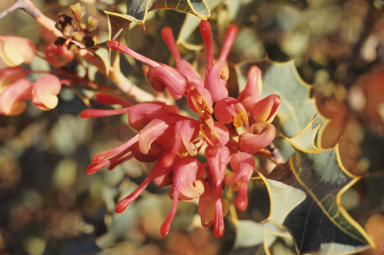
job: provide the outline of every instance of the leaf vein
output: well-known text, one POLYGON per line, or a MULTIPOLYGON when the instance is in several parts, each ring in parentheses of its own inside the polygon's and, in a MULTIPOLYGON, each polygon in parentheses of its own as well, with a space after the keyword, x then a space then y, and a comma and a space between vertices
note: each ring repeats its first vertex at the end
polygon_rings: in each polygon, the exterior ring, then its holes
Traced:
POLYGON ((365 243, 367 242, 349 232, 337 222, 334 219, 327 211, 322 204, 318 199, 311 189, 308 188, 302 181, 295 170, 292 160, 292 158, 289 159, 289 164, 293 174, 298 182, 312 198, 331 222, 346 234, 359 241, 363 243, 365 243))

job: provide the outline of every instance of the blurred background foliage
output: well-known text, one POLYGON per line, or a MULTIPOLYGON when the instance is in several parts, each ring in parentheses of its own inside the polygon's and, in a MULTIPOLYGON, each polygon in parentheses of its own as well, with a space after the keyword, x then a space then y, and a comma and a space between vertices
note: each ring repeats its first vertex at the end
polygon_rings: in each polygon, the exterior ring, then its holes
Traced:
MULTIPOLYGON (((196 203, 180 203, 171 231, 165 238, 161 238, 159 229, 171 206, 167 190, 151 184, 140 198, 121 214, 114 214, 114 207, 117 201, 134 190, 152 167, 134 160, 127 161, 112 171, 102 170, 91 176, 84 174, 93 154, 118 146, 135 134, 127 125, 126 116, 121 116, 83 120, 77 115, 88 106, 76 95, 90 95, 94 92, 80 88, 63 88, 58 106, 53 111, 43 112, 31 105, 21 115, 13 117, 0 116, 0 254, 155 254, 255 254, 255 249, 233 249, 236 231, 230 217, 226 217, 226 231, 223 238, 216 240, 211 230, 199 227, 196 203)), ((211 8, 211 19, 217 49, 223 40, 226 27, 231 23, 237 24, 240 30, 228 59, 230 63, 260 59, 266 56, 275 61, 287 61, 293 58, 303 81, 314 85, 311 91, 321 114, 329 119, 322 133, 322 147, 330 148, 340 141, 340 150, 343 163, 353 174, 369 174, 343 195, 343 205, 362 226, 373 213, 384 213, 384 159, 383 155, 384 147, 384 31, 383 0, 213 0, 207 1, 211 8)), ((161 10, 149 13, 144 30, 140 25, 133 26, 126 37, 127 44, 136 51, 159 62, 174 64, 160 36, 161 28, 171 26, 177 36, 186 17, 185 13, 161 10)), ((16 35, 32 39, 40 51, 55 38, 23 11, 16 11, 0 20, 0 35, 16 35)), ((238 212, 237 217, 259 222, 269 216, 269 200, 265 185, 255 180, 249 187, 250 206, 245 212, 238 212)), ((113 0, 83 0, 87 13, 99 19, 98 35, 100 43, 108 39, 107 19, 95 6, 117 10, 125 1, 113 0)), ((44 13, 56 21, 58 12, 72 15, 68 6, 76 1, 68 0, 32 0, 44 13)), ((190 31, 181 51, 185 58, 198 63, 204 60, 204 51, 192 51, 190 46, 202 44, 198 31, 190 31)), ((138 85, 149 88, 142 73, 141 67, 128 58, 124 62, 123 72, 138 85)), ((276 254, 294 254, 293 241, 278 239, 271 250, 276 254)), ((0 12, 13 4, 13 0, 2 0, 0 4, 0 12)), ((31 68, 39 70, 46 68, 38 61, 33 61, 31 68)), ((106 82, 105 78, 97 72, 95 78, 100 83, 106 82)), ((105 108, 91 100, 92 107, 105 108)), ((269 168, 268 163, 260 162, 260 167, 269 168)), ((366 254, 384 254, 377 251, 367 251, 366 254)), ((0 69, 6 65, 1 62, 0 69)))

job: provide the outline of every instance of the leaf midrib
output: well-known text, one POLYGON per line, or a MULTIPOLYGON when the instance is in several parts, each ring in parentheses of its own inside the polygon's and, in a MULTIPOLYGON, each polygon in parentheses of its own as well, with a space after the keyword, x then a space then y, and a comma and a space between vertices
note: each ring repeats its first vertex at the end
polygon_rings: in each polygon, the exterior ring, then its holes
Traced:
POLYGON ((323 212, 328 218, 331 222, 346 234, 355 239, 363 243, 367 243, 367 241, 356 236, 349 232, 344 228, 337 222, 331 216, 323 206, 316 196, 309 187, 306 186, 302 181, 295 170, 292 158, 289 159, 289 164, 292 171, 296 179, 302 187, 304 187, 305 190, 313 199, 323 212))

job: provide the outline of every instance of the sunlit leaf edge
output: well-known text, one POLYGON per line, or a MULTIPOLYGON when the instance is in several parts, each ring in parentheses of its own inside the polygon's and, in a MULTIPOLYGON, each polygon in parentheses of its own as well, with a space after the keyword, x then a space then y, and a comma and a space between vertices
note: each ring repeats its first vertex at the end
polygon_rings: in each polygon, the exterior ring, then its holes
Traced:
MULTIPOLYGON (((98 8, 106 14, 119 17, 136 23, 145 24, 145 22, 147 15, 148 11, 159 10, 160 8, 158 9, 152 9, 148 8, 148 6, 150 1, 148 0, 146 4, 145 11, 144 15, 142 20, 134 18, 133 16, 127 14, 123 14, 105 10, 98 8)), ((201 0, 205 6, 208 13, 208 15, 204 16, 199 14, 195 9, 192 4, 190 0, 187 0, 188 4, 192 11, 192 14, 199 18, 203 20, 208 20, 211 14, 210 9, 207 4, 205 0, 201 0)), ((173 10, 182 11, 176 9, 170 8, 161 8, 162 9, 169 10, 173 10)), ((185 13, 189 13, 191 12, 187 12, 185 13)))
MULTIPOLYGON (((339 141, 333 148, 323 149, 318 147, 311 150, 301 148, 295 144, 291 141, 294 137, 290 138, 284 137, 284 139, 288 141, 295 150, 299 149, 307 153, 316 153, 326 151, 335 150, 337 159, 338 165, 343 172, 353 180, 348 183, 337 193, 336 198, 336 203, 340 212, 343 216, 366 240, 371 247, 368 247, 362 250, 368 249, 372 247, 376 247, 371 237, 367 233, 362 226, 353 219, 348 213, 342 205, 341 200, 342 195, 358 181, 365 176, 358 176, 354 175, 347 170, 342 163, 340 156, 339 149, 339 141)), ((323 209, 318 203, 316 199, 315 200, 316 196, 311 193, 313 192, 308 192, 309 188, 302 184, 300 179, 295 171, 292 171, 299 183, 305 188, 307 193, 311 195, 311 196, 319 207, 323 209)), ((271 194, 271 188, 268 179, 262 173, 258 172, 258 173, 264 182, 267 188, 269 194, 271 194)), ((291 231, 285 226, 281 223, 277 221, 270 216, 264 221, 272 221, 279 225, 283 227, 293 236, 291 231)), ((313 130, 320 128, 318 126, 312 129, 312 120, 304 129, 310 128, 313 130)), ((295 239, 293 238, 297 253, 300 254, 298 248, 297 244, 295 239)), ((292 165, 292 158, 289 159, 290 168, 291 170, 295 168, 292 165)), ((273 204, 271 200, 270 208, 270 212, 274 211, 273 210, 273 204)), ((295 137, 299 136, 304 130, 295 136, 295 137)), ((343 232, 345 231, 340 228, 343 232)), ((348 252, 344 254, 349 254, 348 252)))

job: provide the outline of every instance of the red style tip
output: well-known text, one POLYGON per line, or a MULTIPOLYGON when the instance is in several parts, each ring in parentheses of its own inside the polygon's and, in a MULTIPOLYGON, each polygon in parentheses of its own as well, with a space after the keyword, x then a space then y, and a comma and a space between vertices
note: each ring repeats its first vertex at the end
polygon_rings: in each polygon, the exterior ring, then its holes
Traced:
POLYGON ((168 224, 167 224, 164 222, 161 226, 160 232, 161 232, 162 237, 165 237, 168 233, 170 230, 171 226, 168 224))
POLYGON ((95 173, 102 168, 110 164, 110 161, 108 160, 103 161, 98 163, 91 164, 91 165, 87 167, 86 172, 86 174, 90 175, 95 173))
POLYGON ((161 34, 164 41, 171 52, 176 61, 177 62, 179 62, 181 60, 181 56, 176 43, 175 38, 174 38, 172 29, 169 27, 164 27, 162 30, 161 34))
POLYGON ((235 39, 238 32, 238 28, 236 25, 233 25, 229 26, 226 32, 225 38, 221 53, 219 59, 225 61, 229 53, 235 39))
POLYGON ((209 73, 213 66, 213 46, 212 41, 211 26, 209 22, 204 20, 202 20, 200 24, 200 31, 201 33, 205 44, 207 56, 207 66, 206 68, 208 72, 209 73))

